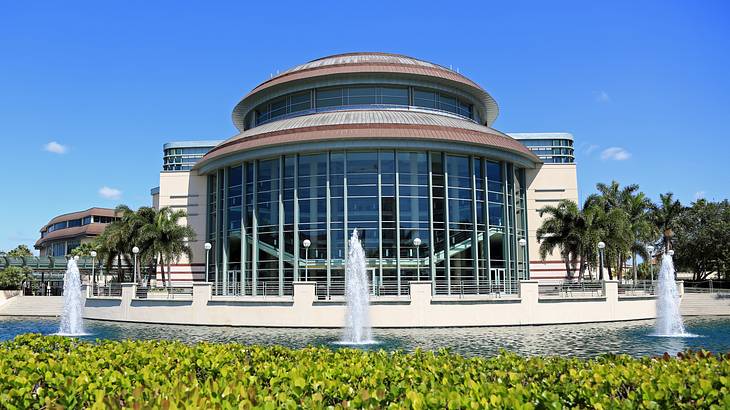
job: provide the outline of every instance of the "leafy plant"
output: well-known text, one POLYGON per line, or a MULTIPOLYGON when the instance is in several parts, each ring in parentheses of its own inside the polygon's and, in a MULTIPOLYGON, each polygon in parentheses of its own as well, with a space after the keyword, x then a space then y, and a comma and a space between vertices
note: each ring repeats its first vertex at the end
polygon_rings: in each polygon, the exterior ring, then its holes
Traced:
POLYGON ((295 350, 277 346, 269 347, 203 343, 188 345, 172 341, 98 341, 94 343, 53 336, 24 335, 0 344, 0 404, 9 409, 44 408, 260 408, 264 409, 293 408, 500 408, 504 409, 615 408, 730 408, 730 359, 701 352, 689 352, 676 357, 636 358, 620 355, 609 355, 590 360, 555 357, 522 357, 506 352, 491 358, 466 358, 446 351, 405 353, 367 352, 351 349, 333 350, 313 347, 295 350))

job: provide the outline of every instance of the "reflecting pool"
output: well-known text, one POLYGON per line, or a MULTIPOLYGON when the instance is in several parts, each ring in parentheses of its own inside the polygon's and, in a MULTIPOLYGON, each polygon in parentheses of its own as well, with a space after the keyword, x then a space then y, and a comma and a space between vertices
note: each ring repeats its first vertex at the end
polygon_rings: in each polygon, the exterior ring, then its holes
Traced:
MULTIPOLYGON (((666 352, 673 354, 686 349, 704 349, 716 352, 730 352, 730 317, 696 317, 686 319, 687 331, 699 336, 690 338, 665 338, 652 336, 654 320, 612 323, 514 327, 409 329, 373 329, 373 338, 380 343, 363 347, 372 350, 380 349, 412 351, 418 348, 430 350, 447 348, 454 352, 470 356, 479 355, 488 356, 497 354, 501 348, 525 355, 552 355, 589 357, 604 353, 625 353, 635 356, 660 355, 666 352)), ((86 320, 84 324, 89 336, 80 337, 87 340, 104 339, 171 339, 191 343, 205 341, 268 345, 277 344, 295 348, 311 345, 341 348, 336 342, 341 338, 341 329, 293 329, 186 326, 107 322, 86 320)), ((58 318, 22 318, 0 317, 0 340, 11 339, 19 334, 30 333, 54 334, 58 328, 58 318)))

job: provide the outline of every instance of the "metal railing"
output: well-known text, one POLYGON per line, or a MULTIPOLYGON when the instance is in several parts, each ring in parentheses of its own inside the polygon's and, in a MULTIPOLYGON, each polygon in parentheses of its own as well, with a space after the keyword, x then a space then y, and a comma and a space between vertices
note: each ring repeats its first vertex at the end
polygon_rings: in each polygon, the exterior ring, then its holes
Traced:
MULTIPOLYGON (((217 283, 212 283, 212 292, 213 296, 249 296, 253 295, 253 285, 252 281, 248 280, 242 286, 242 282, 228 282, 227 284, 217 283)), ((256 296, 293 296, 293 283, 285 281, 282 286, 283 295, 280 295, 279 280, 259 280, 256 285, 256 296)))
POLYGON ((686 280, 684 282, 684 289, 686 293, 701 293, 724 294, 730 294, 730 281, 716 280, 706 280, 702 281, 686 280))
POLYGON ((435 295, 447 295, 463 297, 473 295, 480 295, 501 297, 503 295, 514 294, 518 293, 518 282, 504 279, 499 281, 489 281, 485 280, 477 282, 476 280, 464 280, 452 281, 450 285, 440 282, 435 285, 435 295))
POLYGON ((618 294, 621 295, 635 296, 650 295, 655 295, 656 293, 657 282, 649 280, 638 280, 636 281, 626 281, 618 283, 618 294))
POLYGON ((593 296, 603 296, 603 281, 569 280, 558 280, 556 281, 540 281, 538 287, 539 296, 548 297, 552 296, 557 297, 593 296))
POLYGON ((192 299, 193 294, 193 290, 192 286, 155 287, 138 286, 136 289, 135 297, 139 299, 192 299))
POLYGON ((111 283, 106 285, 96 285, 92 286, 92 296, 121 297, 122 293, 122 289, 121 284, 117 283, 111 283))

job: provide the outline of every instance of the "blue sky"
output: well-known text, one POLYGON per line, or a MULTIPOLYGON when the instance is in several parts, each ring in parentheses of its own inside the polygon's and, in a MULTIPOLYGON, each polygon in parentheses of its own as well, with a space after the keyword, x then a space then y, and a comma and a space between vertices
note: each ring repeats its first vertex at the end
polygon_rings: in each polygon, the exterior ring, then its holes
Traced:
POLYGON ((729 196, 727 161, 730 146, 726 124, 730 114, 730 5, 727 1, 491 2, 395 2, 189 2, 171 1, 3 2, 0 6, 0 126, 2 190, 0 205, 0 250, 22 243, 33 244, 42 225, 59 213, 124 203, 135 207, 150 204, 149 189, 158 184, 162 144, 169 140, 226 138, 236 133, 230 118, 232 108, 246 92, 275 72, 325 55, 353 51, 399 52, 457 69, 483 86, 498 100, 501 111, 494 128, 507 132, 571 131, 576 140, 580 197, 590 194, 596 182, 638 183, 653 199, 661 192, 672 191, 686 204, 701 196, 719 200, 729 196))

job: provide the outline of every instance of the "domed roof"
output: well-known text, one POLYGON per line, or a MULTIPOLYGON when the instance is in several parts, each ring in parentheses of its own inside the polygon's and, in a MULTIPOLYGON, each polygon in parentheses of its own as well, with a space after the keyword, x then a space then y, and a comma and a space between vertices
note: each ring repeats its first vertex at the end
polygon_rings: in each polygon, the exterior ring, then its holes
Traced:
POLYGON ((372 52, 362 52, 358 53, 349 53, 332 55, 313 60, 307 63, 296 66, 277 75, 273 78, 290 73, 314 68, 318 68, 335 65, 360 64, 368 63, 389 64, 410 65, 448 70, 450 69, 435 64, 403 55, 386 53, 372 52))
POLYGON ((495 120, 499 111, 496 101, 479 85, 460 73, 440 65, 403 55, 377 52, 355 52, 324 57, 299 65, 278 74, 258 85, 238 103, 233 112, 234 123, 239 130, 244 130, 244 115, 263 99, 282 92, 282 87, 288 87, 295 82, 315 82, 325 78, 331 79, 343 75, 399 76, 403 78, 425 78, 430 81, 448 85, 471 95, 481 102, 479 110, 486 125, 490 126, 495 120))

